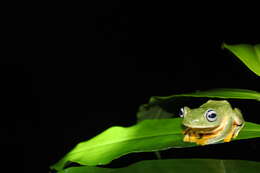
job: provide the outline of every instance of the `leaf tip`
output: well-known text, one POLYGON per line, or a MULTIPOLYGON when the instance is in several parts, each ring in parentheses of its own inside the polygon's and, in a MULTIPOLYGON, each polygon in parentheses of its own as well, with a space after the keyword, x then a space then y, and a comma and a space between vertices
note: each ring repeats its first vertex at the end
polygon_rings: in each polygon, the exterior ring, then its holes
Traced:
POLYGON ((227 45, 224 41, 221 45, 221 49, 225 49, 227 45))
POLYGON ((224 41, 221 45, 221 49, 224 49, 222 50, 226 49, 230 51, 232 50, 230 50, 232 47, 233 46, 226 43, 224 41))
POLYGON ((63 170, 66 163, 66 161, 64 161, 63 159, 58 162, 54 164, 49 167, 51 170, 62 171, 63 170))
POLYGON ((156 96, 152 96, 151 98, 150 96, 149 103, 151 104, 152 103, 156 103, 158 100, 156 96))

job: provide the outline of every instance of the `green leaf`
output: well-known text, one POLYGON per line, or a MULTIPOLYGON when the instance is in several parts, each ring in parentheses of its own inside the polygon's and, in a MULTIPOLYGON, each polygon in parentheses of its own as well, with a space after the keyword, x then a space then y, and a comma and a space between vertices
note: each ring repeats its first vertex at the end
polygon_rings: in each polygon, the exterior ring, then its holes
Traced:
POLYGON ((244 139, 255 138, 260 137, 260 125, 258 124, 253 123, 249 122, 247 122, 246 121, 245 126, 240 132, 238 136, 233 140, 239 140, 244 139))
POLYGON ((224 43, 223 46, 225 48, 232 52, 235 55, 252 71, 259 76, 260 76, 260 44, 252 45, 246 44, 232 45, 228 45, 224 43))
POLYGON ((51 167, 57 170, 61 170, 65 166, 68 161, 76 162, 83 165, 87 165, 91 166, 107 164, 113 160, 123 155, 134 152, 156 151, 159 150, 166 149, 171 146, 190 146, 193 144, 182 142, 182 136, 181 119, 161 119, 159 120, 145 120, 141 122, 136 125, 129 127, 117 127, 119 126, 112 127, 106 130, 102 133, 95 137, 85 142, 80 143, 70 152, 62 159, 56 164, 51 167))
POLYGON ((127 167, 121 168, 102 168, 86 166, 68 168, 63 171, 57 173, 90 173, 88 172, 95 173, 141 173, 145 172, 154 173, 185 173, 209 173, 207 172, 216 173, 258 173, 260 169, 260 163, 255 161, 235 160, 230 160, 208 159, 171 159, 167 160, 149 160, 138 162, 127 167))
POLYGON ((169 102, 177 98, 184 97, 204 97, 211 98, 236 99, 250 99, 260 101, 260 94, 259 92, 245 89, 237 89, 225 88, 221 88, 219 89, 214 89, 206 91, 198 91, 190 93, 183 94, 179 94, 168 96, 155 96, 151 97, 149 103, 152 104, 156 104, 164 102, 169 102))
MULTIPOLYGON (((138 152, 148 152, 168 149, 173 147, 177 148, 182 147, 186 147, 195 146, 196 144, 192 143, 182 142, 183 138, 181 122, 183 120, 180 118, 175 118, 171 119, 163 119, 145 120, 133 126, 129 127, 112 127, 108 129, 99 135, 87 141, 79 143, 75 148, 66 155, 57 163, 51 167, 52 169, 61 170, 65 167, 68 162, 74 162, 78 163, 82 165, 87 165, 91 166, 107 164, 113 160, 121 156, 129 153, 138 152)), ((260 137, 260 125, 255 124, 246 122, 245 127, 241 131, 239 135, 238 139, 244 139, 251 138, 260 137)))

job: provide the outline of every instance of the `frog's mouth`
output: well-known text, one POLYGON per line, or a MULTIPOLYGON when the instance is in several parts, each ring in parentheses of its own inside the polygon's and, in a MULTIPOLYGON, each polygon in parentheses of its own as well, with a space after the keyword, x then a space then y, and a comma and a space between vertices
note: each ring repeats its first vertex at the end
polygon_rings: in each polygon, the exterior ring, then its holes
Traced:
POLYGON ((222 122, 219 126, 213 127, 204 128, 198 127, 190 127, 186 125, 185 124, 186 129, 184 130, 184 134, 190 133, 197 134, 200 136, 208 135, 212 135, 216 134, 220 132, 224 129, 225 124, 224 122, 226 121, 222 121, 222 122))
POLYGON ((189 127, 184 130, 184 134, 190 133, 197 134, 201 136, 201 135, 205 136, 203 135, 213 135, 218 133, 223 130, 223 127, 221 126, 217 126, 219 127, 211 128, 189 128, 189 127))
POLYGON ((194 142, 198 144, 199 145, 203 145, 207 144, 207 141, 211 139, 215 138, 220 135, 220 134, 224 129, 225 128, 228 121, 226 121, 226 117, 225 119, 223 119, 220 125, 215 127, 208 127, 204 128, 198 127, 193 127, 185 126, 187 127, 184 131, 184 137, 183 141, 188 142, 194 142))

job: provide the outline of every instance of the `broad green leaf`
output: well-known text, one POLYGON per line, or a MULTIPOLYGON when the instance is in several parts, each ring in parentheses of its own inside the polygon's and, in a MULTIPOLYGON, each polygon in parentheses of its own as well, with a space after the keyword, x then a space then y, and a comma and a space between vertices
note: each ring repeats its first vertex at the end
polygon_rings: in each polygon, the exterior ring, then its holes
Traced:
MULTIPOLYGON (((129 153, 138 152, 148 152, 168 149, 173 147, 177 148, 182 147, 187 147, 194 146, 197 144, 184 142, 182 140, 183 138, 181 122, 183 120, 180 118, 174 118, 172 119, 163 119, 145 120, 133 126, 129 127, 112 127, 106 130, 102 133, 95 137, 87 141, 79 143, 75 148, 66 155, 57 163, 51 167, 52 169, 61 170, 65 167, 68 162, 74 162, 78 163, 82 165, 86 165, 90 166, 101 165, 107 164, 113 160, 121 156, 129 153)), ((247 122, 239 135, 238 139, 244 139, 251 138, 260 137, 260 125, 255 124, 247 122)))
POLYGON ((233 99, 250 99, 260 101, 260 94, 259 92, 245 89, 239 89, 225 88, 221 88, 219 89, 214 89, 206 91, 198 91, 190 93, 183 94, 179 94, 168 96, 155 96, 151 97, 149 103, 153 104, 154 103, 168 102, 181 97, 201 97, 214 98, 233 99))
POLYGON ((240 59, 249 69, 259 76, 260 76, 260 44, 252 45, 246 44, 232 45, 222 44, 224 45, 222 46, 230 51, 240 59))
POLYGON ((169 159, 167 160, 149 160, 138 162, 127 167, 121 168, 101 168, 88 166, 74 167, 68 168, 63 171, 57 173, 134 173, 142 173, 146 172, 153 173, 192 173, 209 173, 207 172, 216 173, 258 173, 260 169, 260 162, 241 160, 230 160, 208 159, 169 159))
POLYGON ((51 167, 57 170, 61 170, 65 166, 68 161, 76 162, 83 165, 87 165, 91 166, 107 164, 113 160, 121 156, 129 153, 136 152, 155 151, 165 149, 176 146, 190 146, 193 144, 182 142, 182 136, 181 119, 161 119, 159 120, 145 120, 133 126, 129 127, 117 127, 119 126, 112 127, 106 130, 102 133, 95 137, 85 142, 80 143, 70 152, 62 159, 56 164, 51 167))
POLYGON ((243 139, 256 138, 260 137, 260 125, 258 124, 253 123, 249 122, 247 122, 246 121, 245 126, 240 132, 238 136, 233 140, 239 140, 243 139))

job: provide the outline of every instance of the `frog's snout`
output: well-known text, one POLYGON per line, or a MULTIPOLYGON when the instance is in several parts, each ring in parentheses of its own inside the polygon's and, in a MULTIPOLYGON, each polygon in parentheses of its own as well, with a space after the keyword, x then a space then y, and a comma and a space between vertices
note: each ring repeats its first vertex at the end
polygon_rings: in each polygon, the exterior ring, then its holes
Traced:
POLYGON ((188 121, 184 119, 183 121, 183 125, 187 127, 191 127, 191 128, 197 125, 199 125, 200 122, 199 119, 193 119, 188 121))

